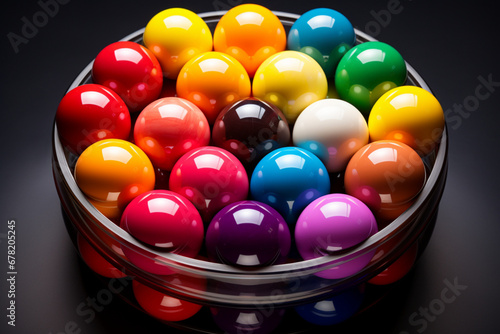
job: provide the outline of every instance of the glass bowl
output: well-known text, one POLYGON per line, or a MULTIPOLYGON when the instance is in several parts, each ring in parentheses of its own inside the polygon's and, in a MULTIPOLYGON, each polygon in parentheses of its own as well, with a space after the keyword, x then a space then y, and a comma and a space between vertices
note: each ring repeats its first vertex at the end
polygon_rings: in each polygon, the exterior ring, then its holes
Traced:
MULTIPOLYGON (((309 306, 327 305, 325 301, 351 294, 352 290, 360 291, 364 289, 365 283, 384 270, 412 247, 418 247, 417 258, 424 250, 432 233, 447 174, 447 135, 446 128, 437 149, 423 159, 429 173, 425 186, 413 205, 390 224, 364 242, 340 254, 327 256, 305 261, 299 261, 249 270, 218 263, 210 262, 202 258, 190 258, 162 251, 139 242, 93 207, 76 184, 72 173, 77 158, 64 149, 59 139, 57 127, 54 122, 53 135, 53 174, 69 234, 76 247, 78 238, 83 237, 98 254, 142 287, 184 302, 191 303, 209 308, 216 326, 188 319, 160 319, 171 325, 192 330, 217 331, 237 332, 243 328, 257 328, 259 333, 275 329, 285 311, 302 313, 309 306), (317 274, 323 270, 346 263, 389 244, 390 248, 374 259, 358 273, 348 277, 334 280, 321 278, 317 274), (165 276, 151 274, 133 265, 120 250, 120 246, 170 268, 174 274, 165 276), (266 313, 271 305, 273 317, 266 313), (219 319, 234 319, 225 321, 219 319)), ((430 91, 429 86, 408 63, 408 78, 406 84, 418 86, 430 91)), ((91 81, 91 62, 75 79, 68 90, 91 81)), ((288 31, 299 15, 274 11, 288 31)), ((213 30, 224 11, 199 14, 213 30)), ((144 28, 127 36, 123 40, 141 43, 144 28)), ((121 294, 124 299, 141 309, 145 308, 130 292, 121 294)), ((356 29, 357 44, 375 39, 356 29)), ((365 300, 351 313, 358 313, 366 307, 360 305, 373 305, 378 296, 365 300)), ((292 316, 290 322, 298 321, 299 317, 292 316)))

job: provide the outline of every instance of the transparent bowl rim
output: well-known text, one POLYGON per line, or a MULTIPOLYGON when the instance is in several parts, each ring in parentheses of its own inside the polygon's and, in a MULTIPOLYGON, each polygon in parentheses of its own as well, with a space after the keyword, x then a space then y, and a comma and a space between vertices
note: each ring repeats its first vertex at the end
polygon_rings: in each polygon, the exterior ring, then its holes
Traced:
MULTIPOLYGON (((448 144, 446 125, 435 158, 435 162, 424 187, 412 206, 387 226, 357 246, 339 255, 329 255, 313 259, 270 266, 251 270, 184 256, 167 252, 163 252, 139 242, 128 233, 106 217, 91 204, 77 185, 65 156, 64 150, 58 135, 57 126, 54 121, 53 134, 53 153, 64 181, 81 206, 100 224, 99 228, 111 235, 115 235, 120 243, 131 245, 136 248, 143 249, 155 256, 156 261, 159 257, 165 259, 165 265, 208 278, 220 279, 229 278, 241 280, 268 279, 287 277, 300 277, 306 273, 311 274, 349 261, 372 251, 397 235, 405 226, 408 221, 425 203, 426 197, 431 194, 446 166, 448 144)), ((430 88, 422 77, 406 62, 409 77, 421 87, 431 92, 430 88)), ((91 61, 74 80, 67 91, 82 84, 85 79, 91 72, 93 61, 91 61)), ((278 11, 273 11, 283 22, 288 21, 292 23, 301 15, 278 11)), ((205 20, 213 20, 218 19, 227 11, 214 11, 197 14, 205 20)), ((378 41, 372 37, 359 30, 355 29, 358 42, 378 41)), ((125 36, 122 41, 137 39, 143 34, 145 27, 125 36)))

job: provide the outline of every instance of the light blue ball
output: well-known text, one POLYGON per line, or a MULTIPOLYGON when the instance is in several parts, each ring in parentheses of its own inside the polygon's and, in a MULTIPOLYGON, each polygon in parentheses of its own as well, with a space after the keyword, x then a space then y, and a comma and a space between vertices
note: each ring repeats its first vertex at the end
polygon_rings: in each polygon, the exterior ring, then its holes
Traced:
POLYGON ((284 147, 275 150, 265 156, 257 165, 252 174, 250 185, 251 194, 253 199, 269 205, 278 211, 285 219, 290 224, 294 224, 302 211, 309 203, 320 197, 329 193, 330 189, 330 179, 326 168, 320 159, 310 152, 298 147, 284 147))
POLYGON ((328 78, 333 75, 337 65, 342 57, 349 49, 353 47, 356 41, 356 35, 353 27, 350 21, 342 14, 332 9, 326 8, 316 8, 305 13, 298 18, 292 26, 287 39, 288 49, 303 52, 314 58, 322 67, 328 78))

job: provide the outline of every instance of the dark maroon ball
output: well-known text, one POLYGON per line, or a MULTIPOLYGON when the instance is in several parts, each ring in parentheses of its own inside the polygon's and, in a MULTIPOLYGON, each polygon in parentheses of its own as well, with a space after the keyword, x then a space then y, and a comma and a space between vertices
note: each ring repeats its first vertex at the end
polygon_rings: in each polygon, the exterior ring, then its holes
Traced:
POLYGON ((281 111, 275 106, 271 104, 255 98, 246 98, 224 108, 219 114, 213 126, 212 138, 215 145, 225 149, 234 154, 242 163, 246 167, 254 167, 260 159, 268 153, 277 148, 289 145, 290 141, 290 129, 285 117, 281 111))

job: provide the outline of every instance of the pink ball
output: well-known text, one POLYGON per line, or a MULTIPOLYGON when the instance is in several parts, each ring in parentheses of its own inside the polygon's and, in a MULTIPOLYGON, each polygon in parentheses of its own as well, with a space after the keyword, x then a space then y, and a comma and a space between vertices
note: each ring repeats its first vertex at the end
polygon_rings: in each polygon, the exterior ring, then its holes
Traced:
POLYGON ((148 156, 156 167, 166 170, 171 170, 178 159, 187 152, 195 148, 208 145, 210 138, 210 129, 206 117, 198 107, 189 101, 176 97, 167 97, 158 100, 148 105, 140 114, 135 124, 134 131, 134 141, 148 156))
MULTIPOLYGON (((121 219, 120 226, 138 240, 166 251, 190 257, 196 256, 201 248, 204 236, 204 226, 198 211, 189 201, 178 194, 167 190, 154 190, 142 194, 132 200, 124 211, 121 219)), ((150 253, 142 250, 125 247, 122 249, 129 260, 142 269, 155 274, 166 275, 172 273, 171 269, 155 261, 150 253)))
MULTIPOLYGON (((295 241, 300 255, 306 260, 328 255, 333 255, 337 252, 355 246, 379 231, 376 222, 372 213, 366 205, 359 200, 351 196, 343 194, 328 194, 317 199, 307 206, 300 215, 295 228, 295 241)), ((330 279, 338 279, 353 275, 366 266, 373 256, 375 252, 370 252, 338 266, 316 273, 320 277, 330 279)))
POLYGON ((191 151, 181 157, 177 162, 172 170, 169 180, 169 189, 180 194, 190 200, 200 212, 204 221, 209 222, 218 211, 229 204, 246 199, 248 194, 249 184, 247 173, 239 160, 231 153, 221 148, 205 146, 191 151))

